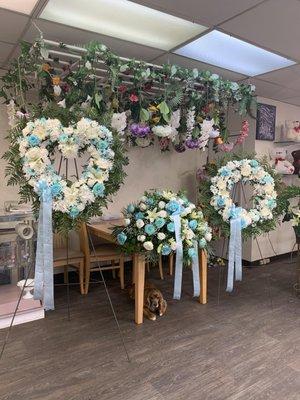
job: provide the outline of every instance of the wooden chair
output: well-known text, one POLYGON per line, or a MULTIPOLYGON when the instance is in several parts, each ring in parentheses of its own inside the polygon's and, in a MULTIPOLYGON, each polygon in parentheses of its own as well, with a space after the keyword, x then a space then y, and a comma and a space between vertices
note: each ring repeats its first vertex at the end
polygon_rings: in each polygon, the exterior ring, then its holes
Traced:
POLYGON ((75 267, 79 275, 80 290, 81 294, 85 294, 84 285, 84 254, 79 250, 75 250, 68 247, 68 239, 63 236, 58 234, 54 234, 53 240, 54 244, 53 253, 53 258, 54 262, 53 264, 54 268, 59 267, 64 267, 64 283, 68 283, 68 267, 71 266, 75 267))
POLYGON ((120 252, 120 248, 116 244, 106 243, 96 244, 95 246, 91 246, 90 239, 90 233, 88 232, 88 228, 86 224, 81 224, 80 239, 81 250, 84 254, 85 258, 85 294, 87 294, 89 289, 90 277, 90 273, 94 271, 99 271, 100 268, 102 271, 109 270, 113 270, 113 275, 118 268, 119 273, 121 289, 124 289, 124 255, 120 252), (111 262, 107 265, 99 265, 100 261, 101 262, 111 262), (93 267, 91 264, 97 262, 98 265, 93 267))
MULTIPOLYGON (((158 265, 159 269, 160 277, 163 281, 164 278, 163 269, 162 256, 159 256, 158 265)), ((168 257, 169 271, 169 275, 173 276, 173 253, 168 257)), ((148 274, 150 271, 150 262, 146 262, 146 266, 148 274)))

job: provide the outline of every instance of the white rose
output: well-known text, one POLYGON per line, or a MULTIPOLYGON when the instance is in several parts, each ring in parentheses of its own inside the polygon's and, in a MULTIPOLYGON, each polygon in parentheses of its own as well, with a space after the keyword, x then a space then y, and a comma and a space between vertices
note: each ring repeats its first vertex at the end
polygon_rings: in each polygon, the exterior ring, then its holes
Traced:
POLYGON ((266 194, 270 194, 272 193, 274 189, 274 185, 272 184, 266 184, 264 187, 265 192, 266 194))
POLYGON ((148 251, 154 250, 153 249, 154 247, 152 242, 150 241, 145 242, 143 243, 143 247, 148 251))
POLYGON ((136 226, 140 229, 144 226, 144 221, 142 219, 138 219, 136 222, 136 226))
POLYGON ((146 204, 142 203, 141 202, 139 206, 140 210, 145 211, 147 208, 146 204))
POLYGON ((166 218, 167 216, 167 212, 164 210, 162 210, 158 212, 157 215, 162 218, 166 218))
POLYGON ((164 201, 160 201, 158 204, 158 205, 160 209, 164 209, 166 204, 164 201))
POLYGON ((269 218, 272 214, 270 210, 266 207, 263 207, 260 211, 261 216, 264 218, 269 218))
POLYGON ((92 68, 91 62, 90 61, 86 61, 85 66, 88 70, 91 70, 92 68))
POLYGON ((225 180, 220 179, 217 183, 217 187, 222 190, 226 188, 226 184, 225 180))
POLYGON ((249 176, 251 173, 251 167, 247 164, 243 166, 242 165, 241 172, 242 176, 249 176))
POLYGON ((204 237, 206 238, 204 239, 208 242, 211 241, 212 237, 212 233, 211 232, 207 232, 204 237))
POLYGON ((170 246, 173 251, 175 251, 177 247, 177 245, 175 241, 171 243, 170 246))
POLYGON ((166 236, 163 232, 159 232, 157 235, 158 239, 160 240, 164 240, 166 236))
POLYGON ((144 235, 138 235, 137 238, 138 241, 144 242, 146 238, 146 236, 144 235))
POLYGON ((186 239, 189 240, 190 240, 195 236, 193 231, 191 229, 187 229, 185 233, 186 239))
POLYGON ((131 222, 129 218, 126 218, 124 221, 125 226, 126 226, 130 225, 130 221, 131 222))

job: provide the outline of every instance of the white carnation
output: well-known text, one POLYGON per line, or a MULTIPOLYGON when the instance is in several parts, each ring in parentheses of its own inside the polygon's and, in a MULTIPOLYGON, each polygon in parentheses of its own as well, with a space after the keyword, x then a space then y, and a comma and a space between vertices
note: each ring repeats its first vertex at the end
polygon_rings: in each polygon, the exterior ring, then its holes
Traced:
POLYGON ((152 251, 154 247, 152 242, 150 241, 145 242, 143 243, 143 247, 148 251, 152 251))

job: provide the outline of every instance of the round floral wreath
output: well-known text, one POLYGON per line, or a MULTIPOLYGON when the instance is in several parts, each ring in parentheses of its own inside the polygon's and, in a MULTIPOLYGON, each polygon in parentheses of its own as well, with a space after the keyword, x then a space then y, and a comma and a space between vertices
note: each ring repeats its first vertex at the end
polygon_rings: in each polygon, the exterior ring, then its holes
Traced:
POLYGON ((155 258, 156 254, 168 255, 177 249, 175 233, 175 226, 173 218, 174 213, 179 213, 181 222, 181 236, 183 247, 183 258, 185 263, 189 264, 195 255, 194 243, 197 242, 200 248, 205 248, 212 237, 211 229, 203 217, 203 213, 182 194, 169 191, 154 190, 145 192, 138 202, 133 204, 129 204, 123 212, 125 220, 125 226, 120 226, 115 228, 114 233, 117 239, 118 243, 122 245, 126 253, 145 252, 151 258, 155 258))
POLYGON ((273 214, 272 210, 276 208, 276 202, 277 194, 275 190, 275 183, 273 178, 260 164, 256 159, 245 159, 241 160, 230 161, 219 169, 216 176, 212 177, 210 189, 213 195, 210 203, 218 212, 226 223, 232 218, 241 217, 242 229, 249 227, 254 226, 258 223, 273 219, 273 214), (231 197, 231 191, 234 185, 240 181, 244 184, 250 182, 253 187, 253 207, 249 210, 235 206, 231 197))
POLYGON ((113 166, 114 152, 111 148, 113 137, 111 132, 104 126, 100 126, 97 122, 84 117, 73 126, 63 127, 59 119, 51 119, 41 118, 28 122, 22 132, 22 136, 19 140, 19 150, 23 166, 22 168, 29 185, 33 187, 35 192, 39 194, 39 182, 45 182, 51 190, 53 201, 53 209, 67 214, 72 218, 76 218, 88 205, 93 203, 97 197, 105 197, 105 186, 104 182, 108 180, 110 172, 113 166), (50 157, 57 147, 66 159, 77 158, 78 153, 88 152, 90 156, 88 162, 84 167, 81 175, 77 181, 71 182, 64 179, 56 172, 50 157))

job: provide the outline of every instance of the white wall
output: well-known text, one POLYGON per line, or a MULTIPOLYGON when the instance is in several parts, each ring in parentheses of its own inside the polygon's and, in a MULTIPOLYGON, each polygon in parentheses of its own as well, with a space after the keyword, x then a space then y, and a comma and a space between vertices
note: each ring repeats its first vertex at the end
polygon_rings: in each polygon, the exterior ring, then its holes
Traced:
MULTIPOLYGON (((263 257, 270 257, 275 256, 274 249, 276 254, 284 254, 290 252, 295 242, 295 236, 290 222, 284 222, 278 226, 276 230, 270 232, 269 237, 265 235, 258 238, 259 245, 262 251, 263 257), (271 247, 270 240, 274 248, 271 247)), ((281 128, 285 120, 300 120, 300 107, 291 105, 281 102, 265 98, 259 97, 258 102, 276 106, 276 136, 275 141, 280 140, 281 136, 281 128)), ((258 156, 269 155, 269 150, 276 147, 283 147, 283 145, 267 141, 255 140, 255 150, 258 156)), ((300 179, 295 175, 284 175, 282 178, 287 185, 300 185, 300 179)), ((261 258, 259 250, 256 242, 252 240, 251 261, 257 260, 261 258)), ((288 145, 287 149, 290 154, 295 149, 300 149, 300 143, 298 144, 288 145)), ((288 159, 292 160, 291 155, 288 159)))

